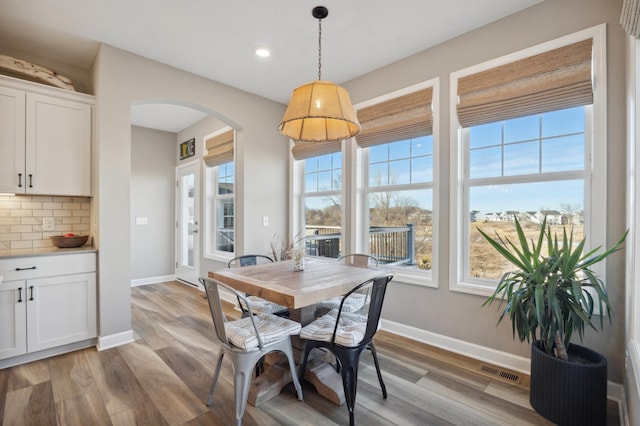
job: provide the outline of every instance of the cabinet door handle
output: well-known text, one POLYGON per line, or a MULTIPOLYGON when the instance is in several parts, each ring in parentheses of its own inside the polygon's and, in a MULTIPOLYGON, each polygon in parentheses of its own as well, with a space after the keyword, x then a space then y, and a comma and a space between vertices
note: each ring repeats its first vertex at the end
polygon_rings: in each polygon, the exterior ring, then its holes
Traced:
POLYGON ((22 173, 18 173, 19 180, 18 187, 22 187, 22 173))
POLYGON ((33 184, 32 179, 33 181, 33 175, 31 174, 29 174, 29 188, 33 188, 33 184))
POLYGON ((16 268, 15 267, 15 271, 33 270, 37 269, 36 268, 36 266, 31 266, 33 267, 19 268, 20 267, 16 268))
POLYGON ((29 300, 32 301, 34 300, 33 296, 33 292, 34 286, 30 286, 29 289, 30 287, 30 296, 29 300))
POLYGON ((19 296, 18 301, 16 302, 21 303, 22 303, 22 287, 20 287, 18 288, 19 296))

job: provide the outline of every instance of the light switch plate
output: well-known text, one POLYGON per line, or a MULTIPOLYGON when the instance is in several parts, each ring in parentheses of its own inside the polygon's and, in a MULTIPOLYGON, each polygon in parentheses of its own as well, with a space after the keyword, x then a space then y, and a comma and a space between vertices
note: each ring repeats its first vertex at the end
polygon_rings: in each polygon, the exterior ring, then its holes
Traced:
POLYGON ((147 225, 148 223, 148 218, 146 217, 136 217, 136 225, 147 225))
POLYGON ((269 217, 267 216, 263 216, 262 218, 262 222, 264 227, 269 226, 269 217))

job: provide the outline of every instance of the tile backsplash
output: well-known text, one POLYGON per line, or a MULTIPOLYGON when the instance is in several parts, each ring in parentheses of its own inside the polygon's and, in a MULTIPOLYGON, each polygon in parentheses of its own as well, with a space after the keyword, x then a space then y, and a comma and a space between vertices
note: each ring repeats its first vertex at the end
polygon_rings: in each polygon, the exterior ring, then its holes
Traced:
POLYGON ((92 202, 92 198, 57 196, 35 196, 13 195, 0 195, 0 250, 51 247, 50 236, 70 233, 86 235, 90 233, 90 222, 92 202), (52 231, 44 230, 43 221, 52 217, 54 226, 52 231))

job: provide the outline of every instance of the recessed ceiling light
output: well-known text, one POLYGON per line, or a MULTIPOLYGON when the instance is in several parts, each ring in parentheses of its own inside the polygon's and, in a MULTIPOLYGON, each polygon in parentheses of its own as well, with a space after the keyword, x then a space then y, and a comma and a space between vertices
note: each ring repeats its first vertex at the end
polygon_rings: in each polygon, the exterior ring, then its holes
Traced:
POLYGON ((270 57, 270 51, 266 48, 262 47, 258 47, 254 51, 257 57, 264 58, 270 57))

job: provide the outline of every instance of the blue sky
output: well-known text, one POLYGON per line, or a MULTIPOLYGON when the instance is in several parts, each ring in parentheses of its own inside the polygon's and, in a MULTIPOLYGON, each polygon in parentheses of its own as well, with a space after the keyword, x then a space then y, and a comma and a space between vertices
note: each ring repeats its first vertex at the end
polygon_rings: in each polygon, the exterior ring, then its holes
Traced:
MULTIPOLYGON (((526 183, 509 183, 494 185, 479 184, 470 187, 470 209, 482 212, 560 210, 565 204, 580 212, 584 207, 584 184, 582 178, 585 167, 584 142, 585 111, 583 106, 478 126, 470 128, 469 149, 469 171, 471 180, 487 178, 509 179, 516 176, 564 172, 574 172, 572 180, 526 183)), ((369 182, 370 186, 401 184, 428 183, 433 182, 433 138, 428 136, 369 148, 369 158, 371 164, 369 182)), ((341 153, 335 153, 306 161, 307 175, 306 187, 309 192, 331 188, 338 191, 341 183, 341 153)), ((433 210, 432 190, 404 191, 400 196, 414 198, 422 208, 433 210)), ((320 208, 328 201, 318 198, 308 201, 307 207, 320 208)))

